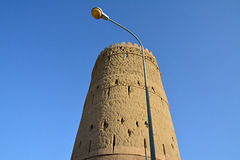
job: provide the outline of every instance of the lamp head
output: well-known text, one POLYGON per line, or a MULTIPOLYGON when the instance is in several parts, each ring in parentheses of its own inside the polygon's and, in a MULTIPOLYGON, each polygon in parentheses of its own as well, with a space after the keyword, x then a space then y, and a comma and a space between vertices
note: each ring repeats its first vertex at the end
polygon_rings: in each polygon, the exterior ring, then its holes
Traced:
POLYGON ((96 7, 94 8, 93 8, 91 12, 93 17, 96 19, 100 19, 102 16, 102 10, 100 8, 96 7))
POLYGON ((93 8, 91 12, 93 17, 96 19, 100 19, 101 18, 105 20, 108 20, 110 18, 100 9, 102 8, 96 7, 94 8, 93 8))

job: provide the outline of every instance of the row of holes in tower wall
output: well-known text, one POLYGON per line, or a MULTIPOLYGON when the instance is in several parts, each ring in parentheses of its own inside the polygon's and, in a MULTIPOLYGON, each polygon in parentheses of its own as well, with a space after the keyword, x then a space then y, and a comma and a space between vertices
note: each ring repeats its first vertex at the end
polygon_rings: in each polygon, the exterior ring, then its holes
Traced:
MULTIPOLYGON (((105 132, 108 127, 109 126, 107 122, 105 120, 102 126, 102 128, 105 132)), ((112 141, 113 147, 113 153, 114 151, 115 144, 116 142, 116 138, 114 134, 113 139, 113 143, 112 141)), ((129 137, 132 136, 133 131, 129 129, 127 131, 129 137)), ((166 154, 166 150, 164 144, 162 144, 164 156, 166 154)), ((147 147, 146 140, 144 137, 144 146, 145 150, 147 147)), ((94 125, 92 124, 90 127, 90 131, 92 131, 94 129, 94 125)), ((89 146, 89 154, 91 150, 91 141, 90 139, 89 146)), ((119 120, 122 125, 125 121, 122 117, 121 120, 119 120)), ((145 120, 144 124, 148 129, 148 122, 146 121, 145 120)), ((139 127, 139 123, 140 122, 136 121, 136 126, 139 127)), ((174 149, 174 146, 171 142, 171 148, 174 149)), ((80 140, 79 147, 80 147, 82 142, 80 140)), ((174 142, 174 137, 172 137, 172 141, 174 142)))
MULTIPOLYGON (((100 64, 102 61, 98 59, 95 64, 94 69, 93 67, 92 77, 95 77, 95 79, 99 76, 95 75, 100 72, 96 71, 98 67, 99 66, 103 66, 100 64)), ((160 74, 161 77, 161 73, 158 67, 157 62, 152 61, 152 59, 150 56, 149 60, 150 58, 150 62, 152 62, 154 66, 155 66, 157 70, 160 74)), ((128 59, 129 55, 129 54, 125 54, 125 55, 128 59)), ((108 62, 110 60, 110 56, 108 56, 107 60, 108 58, 108 62)), ((100 70, 102 70, 102 67, 100 67, 100 70)), ((104 56, 104 55, 105 54, 101 55, 104 56)), ((148 59, 147 57, 146 59, 148 59)))
MULTIPOLYGON (((117 78, 115 81, 115 85, 119 85, 119 80, 117 78)), ((139 80, 138 82, 137 80, 137 85, 140 86, 141 85, 139 80)), ((154 93, 155 91, 154 87, 151 87, 151 89, 154 93)), ((99 85, 95 88, 98 90, 99 89, 99 85)), ((130 90, 130 86, 128 86, 129 92, 130 90)))
MULTIPOLYGON (((128 94, 130 97, 131 87, 131 86, 128 86, 128 94)), ((91 91, 92 97, 93 95, 92 102, 93 104, 94 101, 94 96, 93 91, 91 91)), ((109 99, 110 93, 110 87, 109 87, 107 93, 109 99)), ((115 85, 118 85, 119 83, 119 82, 117 79, 115 82, 115 85)), ((155 92, 155 91, 154 87, 151 87, 151 91, 155 92)), ((140 81, 139 81, 137 83, 140 87, 140 81)), ((96 88, 98 91, 99 87, 99 86, 97 86, 96 88)))
MULTIPOLYGON (((125 54, 127 58, 128 57, 128 53, 133 53, 131 54, 135 53, 136 55, 142 55, 141 50, 139 49, 127 48, 119 47, 114 48, 116 49, 111 49, 104 52, 102 56, 104 57, 106 53, 108 56, 108 58, 110 54, 115 54, 120 52, 121 50, 121 54, 123 51, 123 53, 127 53, 125 54), (137 51, 138 54, 136 54, 137 51)), ((147 52, 145 52, 146 56, 145 54, 145 59, 150 59, 152 62, 152 57, 148 56, 149 53, 147 52)))
MULTIPOLYGON (((152 57, 145 56, 145 60, 150 60, 150 62, 152 62, 156 67, 156 68, 160 73, 161 76, 161 73, 157 65, 158 64, 154 64, 158 62, 153 61, 152 58, 152 57)), ((101 62, 97 60, 95 65, 94 68, 94 69, 98 67, 96 66, 99 66, 99 62, 101 62)), ((107 57, 108 62, 109 60, 110 62, 111 57, 109 54, 107 57)), ((126 58, 128 58, 130 54, 124 54, 126 58)), ((138 56, 140 55, 137 54, 133 54, 138 56)), ((114 53, 114 51, 111 52, 114 53)), ((104 55, 103 56, 104 58, 104 55)))
MULTIPOLYGON (((107 94, 108 94, 108 99, 110 96, 110 89, 109 87, 107 94)), ((93 105, 94 101, 94 93, 92 96, 92 102, 91 102, 93 105)), ((161 100, 162 106, 164 102, 163 103, 164 99, 162 97, 161 100)), ((130 91, 129 93, 130 88, 128 88, 128 95, 130 95, 130 91)), ((170 109, 168 105, 167 105, 169 110, 170 112, 170 109)))
MULTIPOLYGON (((114 154, 115 146, 117 139, 115 135, 113 135, 112 140, 112 151, 114 154)), ((143 140, 143 146, 145 150, 149 147, 146 146, 148 146, 145 137, 143 140)), ((91 151, 91 149, 93 142, 92 144, 92 140, 89 140, 88 153, 92 152, 91 151)), ((162 144, 162 151, 165 156, 167 152, 166 149, 165 144, 162 144)), ((174 150, 174 144, 173 146, 174 141, 174 137, 172 137, 172 143, 170 145, 172 150, 174 150)), ((82 141, 80 141, 76 149, 79 150, 81 149, 82 141)))
MULTIPOLYGON (((107 96, 109 99, 110 96, 111 88, 110 86, 107 90, 107 96)), ((128 86, 127 92, 128 96, 130 96, 131 90, 131 86, 128 86)), ((91 101, 92 105, 94 102, 94 96, 93 91, 91 91, 92 97, 92 101, 91 99, 92 103, 91 101)), ((155 93, 155 91, 154 87, 151 87, 151 91, 155 93)), ((117 79, 115 82, 115 85, 119 85, 117 84, 119 83, 117 79)), ((163 103, 164 100, 161 96, 161 102, 163 103)), ((140 85, 140 83, 138 80, 137 84, 140 85)), ((97 86, 97 91, 99 88, 99 86, 97 86)), ((169 105, 168 108, 170 111, 169 105)))
MULTIPOLYGON (((125 54, 125 57, 128 58, 129 56, 129 54, 125 54)), ((110 56, 108 56, 108 60, 110 60, 110 56)), ((150 60, 152 61, 152 59, 153 58, 149 57, 150 60)), ((145 59, 148 59, 148 56, 147 58, 145 55, 145 59)), ((114 54, 114 51, 113 52, 114 54)))

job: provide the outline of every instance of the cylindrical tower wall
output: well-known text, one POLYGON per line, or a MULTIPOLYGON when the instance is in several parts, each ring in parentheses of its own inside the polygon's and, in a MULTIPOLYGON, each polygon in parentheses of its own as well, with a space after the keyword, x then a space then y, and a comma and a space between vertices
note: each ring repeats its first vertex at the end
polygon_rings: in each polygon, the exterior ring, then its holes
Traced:
MULTIPOLYGON (((94 159, 98 160, 103 159, 129 159, 144 160, 145 151, 144 144, 145 140, 147 155, 150 156, 149 140, 147 114, 143 67, 141 49, 137 44, 125 43, 110 45, 109 48, 105 48, 98 57, 92 72, 92 77, 88 93, 85 102, 82 116, 73 151, 72 160, 94 159)), ((179 150, 171 117, 168 103, 161 80, 161 74, 155 58, 152 53, 145 49, 146 66, 150 99, 154 137, 156 155, 157 159, 165 159, 180 160, 179 150)))

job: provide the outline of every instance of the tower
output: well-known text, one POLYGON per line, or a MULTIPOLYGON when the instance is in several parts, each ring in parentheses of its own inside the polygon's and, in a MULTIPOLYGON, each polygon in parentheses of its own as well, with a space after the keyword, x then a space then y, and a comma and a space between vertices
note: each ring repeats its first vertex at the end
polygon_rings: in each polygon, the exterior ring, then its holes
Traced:
MULTIPOLYGON (((125 44, 124 42, 120 44, 111 45, 103 50, 98 57, 92 72, 92 78, 85 102, 79 129, 77 134, 71 160, 124 160, 128 159, 139 160, 145 160, 145 153, 150 157, 149 139, 146 102, 143 69, 141 49, 137 44, 132 45, 131 43, 125 44)), ((171 117, 168 103, 161 80, 161 74, 155 58, 146 48, 145 51, 146 65, 150 99, 154 137, 156 156, 157 160, 181 160, 176 137, 171 117)))

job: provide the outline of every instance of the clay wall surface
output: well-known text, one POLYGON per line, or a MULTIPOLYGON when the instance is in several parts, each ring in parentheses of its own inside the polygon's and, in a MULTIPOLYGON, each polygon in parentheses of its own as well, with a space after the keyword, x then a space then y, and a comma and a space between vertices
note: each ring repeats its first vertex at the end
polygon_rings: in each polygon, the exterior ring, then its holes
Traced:
MULTIPOLYGON (((142 57, 141 48, 137 45, 121 43, 121 44, 110 45, 109 47, 104 49, 98 57, 92 72, 92 77, 88 93, 85 102, 83 112, 72 155, 72 160, 80 160, 87 159, 92 160, 113 159, 120 160, 124 159, 145 160, 145 155, 144 140, 146 144, 146 151, 148 156, 150 156, 148 126, 146 100, 142 57)), ((152 53, 145 49, 146 66, 152 118, 154 136, 155 148, 157 159, 176 160, 180 160, 179 151, 166 94, 165 94, 161 79, 161 74, 155 58, 152 53)))

